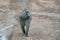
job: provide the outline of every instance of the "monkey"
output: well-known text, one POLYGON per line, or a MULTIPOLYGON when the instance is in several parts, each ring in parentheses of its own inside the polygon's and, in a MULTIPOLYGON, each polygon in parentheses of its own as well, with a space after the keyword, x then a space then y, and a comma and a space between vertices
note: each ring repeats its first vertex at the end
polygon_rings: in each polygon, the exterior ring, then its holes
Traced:
POLYGON ((28 9, 26 8, 20 13, 19 17, 20 21, 19 19, 22 31, 26 38, 28 35, 28 33, 30 25, 32 19, 32 15, 28 9))

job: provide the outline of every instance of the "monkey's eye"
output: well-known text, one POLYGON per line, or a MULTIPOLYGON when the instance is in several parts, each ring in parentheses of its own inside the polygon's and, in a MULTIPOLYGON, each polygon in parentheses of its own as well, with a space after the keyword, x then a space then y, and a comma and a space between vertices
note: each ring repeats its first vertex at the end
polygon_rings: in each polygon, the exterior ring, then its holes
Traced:
POLYGON ((28 15, 28 13, 25 14, 28 15))

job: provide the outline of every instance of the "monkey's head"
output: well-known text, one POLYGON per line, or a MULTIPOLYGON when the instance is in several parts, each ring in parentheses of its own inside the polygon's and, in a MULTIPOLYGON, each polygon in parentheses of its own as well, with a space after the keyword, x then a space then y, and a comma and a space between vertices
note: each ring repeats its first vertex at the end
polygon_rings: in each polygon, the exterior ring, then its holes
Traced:
POLYGON ((30 11, 26 8, 20 13, 22 14, 21 17, 23 19, 29 19, 31 15, 30 11))
POLYGON ((26 8, 24 9, 25 13, 25 17, 30 17, 31 15, 30 10, 29 12, 28 8, 26 8))
POLYGON ((25 11, 25 17, 23 18, 28 19, 29 19, 31 15, 29 11, 25 11))

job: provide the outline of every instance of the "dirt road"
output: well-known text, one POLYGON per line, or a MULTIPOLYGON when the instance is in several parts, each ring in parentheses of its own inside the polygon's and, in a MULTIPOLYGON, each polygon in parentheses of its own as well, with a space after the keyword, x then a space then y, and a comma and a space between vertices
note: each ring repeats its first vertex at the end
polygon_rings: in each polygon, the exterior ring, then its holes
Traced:
POLYGON ((58 33, 60 29, 59 28, 60 24, 59 26, 60 22, 59 24, 58 20, 53 20, 55 19, 41 17, 37 16, 38 17, 34 16, 33 15, 32 19, 29 32, 29 37, 24 37, 22 32, 19 26, 21 25, 17 24, 19 25, 14 29, 14 35, 12 40, 55 40, 59 39, 58 36, 60 33, 58 33))

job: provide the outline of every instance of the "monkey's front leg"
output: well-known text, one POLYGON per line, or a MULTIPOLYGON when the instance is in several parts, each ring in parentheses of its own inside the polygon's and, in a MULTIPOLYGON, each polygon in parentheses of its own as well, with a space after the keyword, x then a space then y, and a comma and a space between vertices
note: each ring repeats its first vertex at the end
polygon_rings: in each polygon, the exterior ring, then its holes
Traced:
POLYGON ((30 25, 31 19, 29 19, 25 21, 25 37, 29 36, 28 35, 28 33, 30 25))

